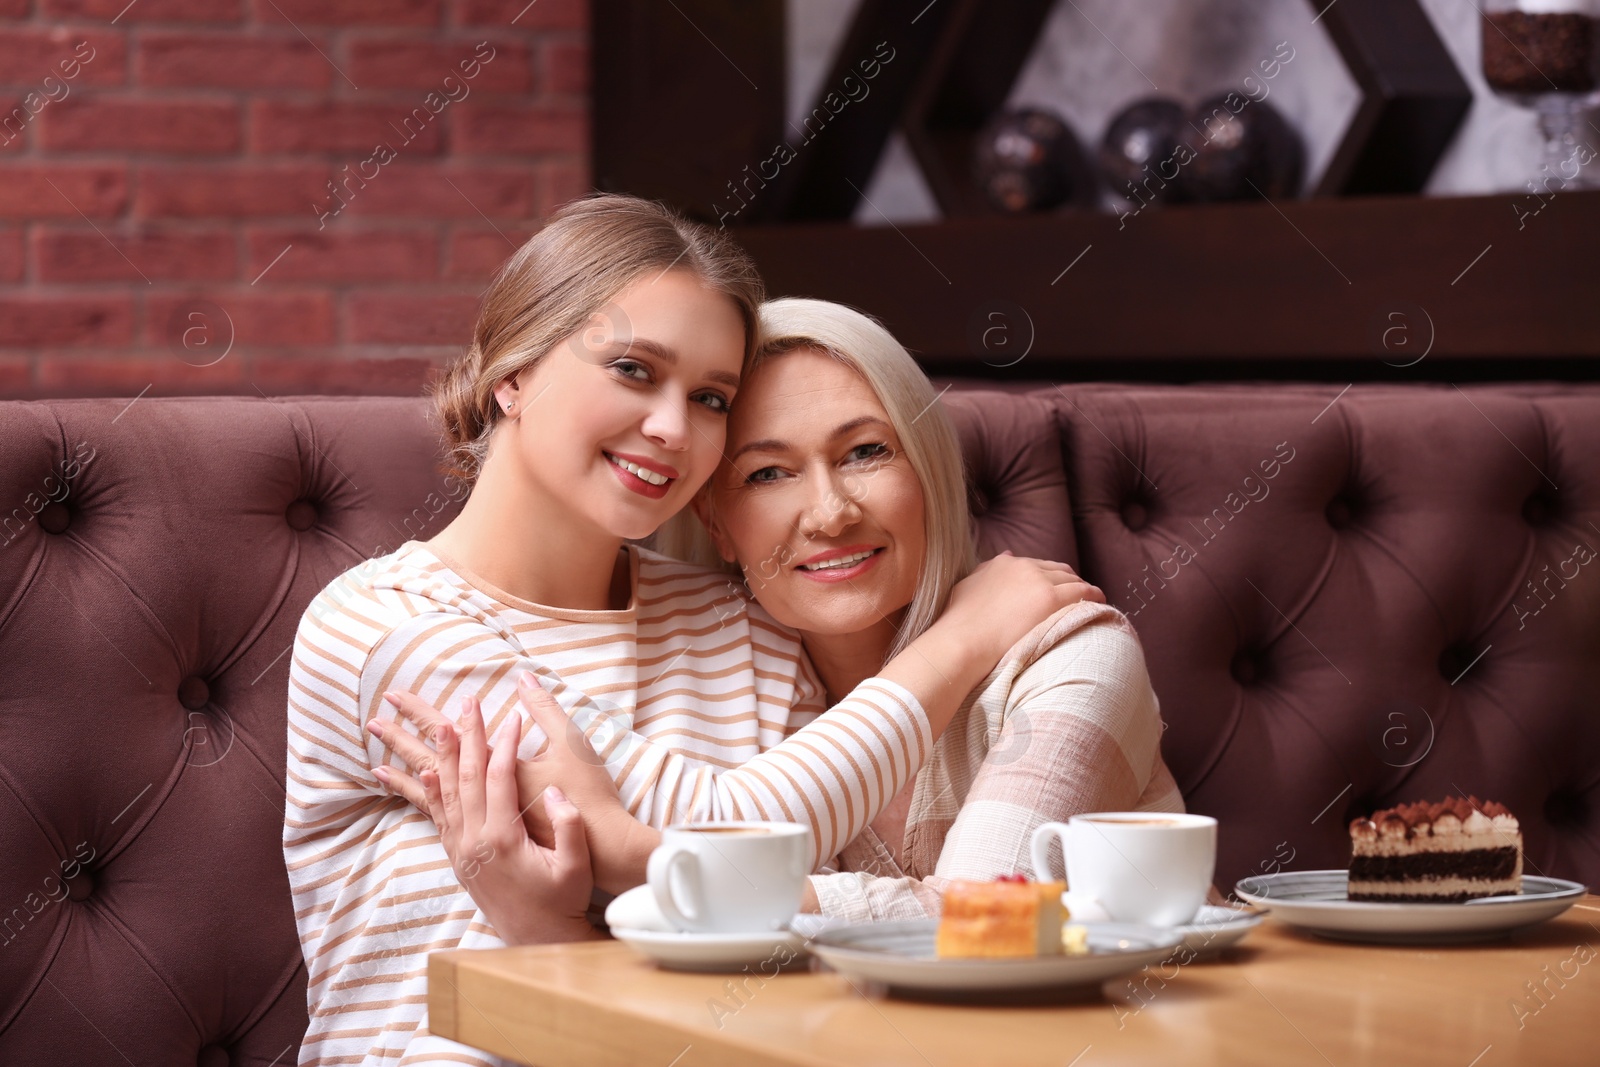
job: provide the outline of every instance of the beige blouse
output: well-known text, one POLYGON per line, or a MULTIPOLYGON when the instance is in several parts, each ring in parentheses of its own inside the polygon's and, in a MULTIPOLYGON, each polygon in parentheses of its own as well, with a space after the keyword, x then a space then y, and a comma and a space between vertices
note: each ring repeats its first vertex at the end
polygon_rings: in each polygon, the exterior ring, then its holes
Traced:
POLYGON ((1031 631, 966 701, 915 780, 902 849, 903 867, 870 826, 845 846, 827 872, 810 876, 823 914, 858 922, 938 916, 942 888, 950 879, 991 880, 1000 873, 1032 875, 1030 837, 1038 825, 1088 811, 1183 811, 1183 799, 1159 751, 1163 726, 1137 634, 1120 610, 1086 600, 1064 609, 1031 631))

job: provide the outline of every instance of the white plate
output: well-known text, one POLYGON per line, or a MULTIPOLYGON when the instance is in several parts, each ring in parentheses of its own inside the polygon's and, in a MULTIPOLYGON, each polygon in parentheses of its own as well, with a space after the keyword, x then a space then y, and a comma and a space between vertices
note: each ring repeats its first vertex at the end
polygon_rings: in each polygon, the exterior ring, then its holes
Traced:
MULTIPOLYGON (((1183 937, 1183 945, 1191 954, 1203 956, 1213 954, 1237 942, 1264 919, 1265 910, 1251 907, 1201 905, 1192 922, 1171 928, 1183 937)), ((1082 923, 1101 921, 1113 921, 1098 901, 1074 897, 1071 892, 1063 892, 1062 899, 1069 916, 1069 922, 1082 923)))
POLYGON ((1237 942, 1264 920, 1265 910, 1248 910, 1232 907, 1202 905, 1192 923, 1172 928, 1173 932, 1182 936, 1184 947, 1197 954, 1214 953, 1237 942))
POLYGON ((1323 936, 1348 940, 1396 943, 1421 943, 1463 941, 1493 937, 1536 924, 1559 915, 1587 893, 1587 888, 1576 882, 1524 874, 1521 894, 1482 898, 1461 903, 1396 903, 1354 902, 1347 899, 1347 870, 1294 871, 1248 877, 1238 882, 1235 891, 1243 900, 1269 907, 1275 918, 1323 936))
POLYGON ((960 992, 1040 989, 1098 983, 1165 958, 1181 941, 1179 932, 1135 924, 1086 923, 1090 954, 1082 956, 1049 956, 1021 959, 938 959, 935 953, 937 919, 847 925, 820 933, 810 944, 813 952, 835 970, 847 976, 906 990, 960 992))
POLYGON ((753 934, 712 934, 668 932, 612 927, 611 932, 618 939, 664 968, 674 970, 709 972, 737 972, 747 968, 770 977, 784 966, 807 955, 807 941, 799 935, 788 930, 753 934))

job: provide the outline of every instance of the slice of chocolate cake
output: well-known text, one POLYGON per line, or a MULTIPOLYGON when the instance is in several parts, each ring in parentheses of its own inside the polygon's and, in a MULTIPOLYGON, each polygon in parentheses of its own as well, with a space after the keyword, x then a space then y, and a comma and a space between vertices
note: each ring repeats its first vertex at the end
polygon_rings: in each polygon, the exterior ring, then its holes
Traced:
POLYGON ((1517 819, 1501 803, 1456 797, 1435 803, 1419 802, 1378 811, 1369 818, 1357 818, 1350 823, 1352 859, 1349 871, 1348 898, 1352 901, 1428 903, 1460 902, 1480 897, 1519 893, 1522 873, 1521 836, 1517 819))

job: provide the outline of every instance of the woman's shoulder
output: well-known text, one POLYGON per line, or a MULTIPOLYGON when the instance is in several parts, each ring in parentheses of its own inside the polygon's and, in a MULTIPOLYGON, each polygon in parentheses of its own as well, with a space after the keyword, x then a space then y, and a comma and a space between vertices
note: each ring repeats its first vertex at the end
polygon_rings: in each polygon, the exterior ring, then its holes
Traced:
POLYGON ((1143 649, 1136 630, 1123 612, 1110 605, 1084 600, 1062 608, 1028 633, 1009 651, 1003 662, 1011 664, 1016 675, 1046 673, 1070 662, 1112 667, 1136 661, 1143 667, 1143 649))
POLYGON ((339 631, 346 638, 376 640, 380 635, 421 615, 433 613, 459 614, 465 617, 475 614, 468 609, 471 590, 420 543, 408 542, 393 552, 363 560, 334 578, 313 599, 302 616, 301 633, 311 626, 339 631))
POLYGON ((1084 602, 1064 608, 1039 628, 1006 675, 979 698, 986 707, 1005 708, 1007 715, 1023 715, 1034 731, 1068 721, 1097 727, 1116 743, 1130 768, 1152 768, 1160 762, 1161 706, 1151 682, 1142 644, 1134 627, 1121 610, 1098 603, 1084 602))

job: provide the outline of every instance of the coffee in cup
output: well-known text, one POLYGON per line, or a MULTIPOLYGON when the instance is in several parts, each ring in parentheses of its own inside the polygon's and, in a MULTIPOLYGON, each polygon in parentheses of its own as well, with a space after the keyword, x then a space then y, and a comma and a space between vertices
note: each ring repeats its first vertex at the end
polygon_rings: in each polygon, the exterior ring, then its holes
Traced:
POLYGON ((1212 817, 1182 813, 1106 812, 1074 815, 1066 823, 1052 822, 1037 827, 1032 837, 1031 850, 1036 879, 1049 880, 1048 846, 1051 838, 1060 838, 1066 868, 1069 908, 1073 897, 1098 904, 1113 920, 1171 926, 1190 923, 1205 900, 1214 876, 1217 822, 1212 817))
POLYGON ((684 824, 666 828, 648 863, 647 881, 663 916, 679 931, 705 933, 764 933, 785 928, 799 908, 809 867, 811 832, 809 826, 780 822, 723 822, 684 824))

